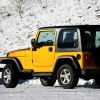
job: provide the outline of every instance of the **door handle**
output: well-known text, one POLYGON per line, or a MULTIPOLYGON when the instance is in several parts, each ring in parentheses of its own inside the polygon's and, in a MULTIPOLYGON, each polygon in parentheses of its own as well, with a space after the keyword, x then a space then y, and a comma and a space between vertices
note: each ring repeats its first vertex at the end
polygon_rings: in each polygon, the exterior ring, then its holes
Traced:
POLYGON ((51 48, 50 46, 48 49, 49 52, 52 52, 53 50, 52 46, 51 48))

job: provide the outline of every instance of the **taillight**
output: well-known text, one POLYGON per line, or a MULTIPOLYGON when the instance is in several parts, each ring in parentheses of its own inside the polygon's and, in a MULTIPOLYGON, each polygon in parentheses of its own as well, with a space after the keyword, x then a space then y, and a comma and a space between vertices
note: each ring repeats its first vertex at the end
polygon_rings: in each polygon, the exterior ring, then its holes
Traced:
POLYGON ((87 62, 88 58, 88 55, 85 55, 85 59, 87 62))

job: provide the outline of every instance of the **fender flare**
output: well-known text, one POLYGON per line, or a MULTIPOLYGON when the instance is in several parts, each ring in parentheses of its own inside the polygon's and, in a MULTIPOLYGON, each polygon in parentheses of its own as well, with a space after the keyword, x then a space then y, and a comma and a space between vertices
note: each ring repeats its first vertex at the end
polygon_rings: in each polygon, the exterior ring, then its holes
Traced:
POLYGON ((16 58, 4 57, 5 58, 0 58, 0 64, 7 64, 7 62, 14 62, 15 63, 17 68, 18 68, 19 72, 23 71, 21 70, 23 69, 21 64, 19 60, 16 58))
POLYGON ((57 63, 59 60, 64 59, 68 60, 68 59, 72 61, 73 64, 75 69, 77 70, 80 75, 81 73, 81 68, 77 59, 75 56, 61 56, 57 58, 53 71, 55 71, 57 63))

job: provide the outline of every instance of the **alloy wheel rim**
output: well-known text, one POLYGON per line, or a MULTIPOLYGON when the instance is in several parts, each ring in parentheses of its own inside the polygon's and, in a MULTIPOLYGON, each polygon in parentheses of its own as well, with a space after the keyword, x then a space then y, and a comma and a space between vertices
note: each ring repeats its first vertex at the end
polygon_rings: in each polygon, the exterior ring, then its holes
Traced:
POLYGON ((11 79, 11 73, 10 69, 6 69, 4 72, 4 81, 6 84, 10 83, 11 79))
POLYGON ((63 69, 60 74, 60 79, 62 83, 66 85, 67 84, 70 82, 71 78, 71 74, 67 69, 63 69))

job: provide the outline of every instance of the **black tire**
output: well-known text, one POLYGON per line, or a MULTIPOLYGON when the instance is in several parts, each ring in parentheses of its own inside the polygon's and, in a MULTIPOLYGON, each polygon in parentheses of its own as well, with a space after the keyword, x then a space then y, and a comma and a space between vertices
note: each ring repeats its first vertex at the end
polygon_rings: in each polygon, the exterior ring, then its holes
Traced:
POLYGON ((70 65, 66 64, 65 64, 61 66, 58 71, 57 76, 58 82, 62 88, 67 89, 74 89, 72 88, 76 87, 77 84, 79 79, 78 75, 76 70, 71 67, 70 65))
POLYGON ((97 84, 100 88, 100 79, 98 78, 93 79, 95 80, 96 86, 97 84))
POLYGON ((8 88, 15 88, 17 86, 19 79, 18 74, 18 70, 14 68, 13 68, 11 64, 7 64, 4 68, 2 74, 2 79, 5 87, 8 88), (7 75, 8 75, 8 76, 7 77, 7 75), (8 80, 7 81, 7 79, 8 79, 8 80))
POLYGON ((42 77, 41 76, 40 81, 43 86, 53 86, 55 84, 56 80, 56 78, 54 77, 42 77))

